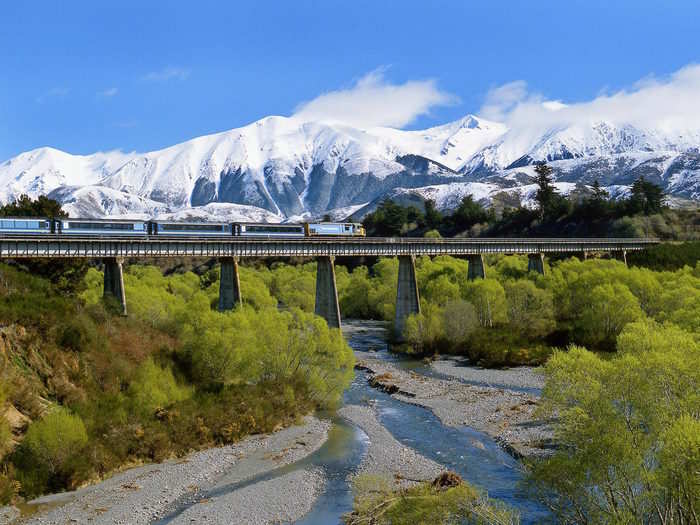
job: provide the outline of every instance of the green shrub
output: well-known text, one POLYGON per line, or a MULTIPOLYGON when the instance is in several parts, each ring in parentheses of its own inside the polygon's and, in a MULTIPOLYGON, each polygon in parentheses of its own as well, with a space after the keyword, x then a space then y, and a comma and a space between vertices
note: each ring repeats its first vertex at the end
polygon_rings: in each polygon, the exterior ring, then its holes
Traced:
POLYGON ((158 408, 167 408, 173 404, 188 398, 192 395, 192 389, 185 386, 180 386, 176 381, 171 369, 158 366, 152 359, 148 358, 139 367, 134 378, 129 387, 128 394, 134 409, 144 414, 153 415, 158 408))
POLYGON ((645 321, 627 324, 618 339, 618 354, 606 359, 579 347, 555 353, 545 365, 546 383, 543 392, 542 416, 554 416, 555 439, 559 446, 550 458, 534 463, 530 479, 531 484, 564 523, 662 523, 657 516, 666 516, 666 523, 693 523, 700 510, 700 485, 697 474, 700 463, 699 423, 700 399, 697 386, 700 382, 700 347, 690 334, 672 325, 662 326, 652 322, 645 321))
POLYGON ((389 477, 365 474, 356 477, 353 483, 354 501, 353 512, 343 517, 346 525, 358 525, 368 523, 379 525, 399 525, 459 523, 466 525, 514 525, 519 523, 518 514, 495 500, 491 499, 453 474, 443 474, 432 483, 423 483, 407 489, 397 489, 389 477), (437 481, 444 477, 454 478, 453 486, 441 487, 437 481))
POLYGON ((11 465, 3 467, 0 467, 0 505, 12 504, 20 490, 20 484, 14 477, 14 470, 11 465))
POLYGON ((95 323, 86 315, 80 314, 67 321, 60 327, 60 333, 57 341, 60 346, 74 351, 81 352, 87 349, 92 345, 97 345, 99 338, 95 323))
POLYGON ((88 434, 81 418, 63 408, 56 408, 30 425, 17 453, 16 463, 22 468, 20 479, 24 491, 28 494, 35 494, 72 485, 72 476, 78 469, 82 452, 88 441, 88 434))
POLYGON ((6 452, 7 453, 11 445, 12 435, 9 423, 4 417, 5 409, 5 393, 2 385, 0 385, 0 459, 1 461, 6 452))

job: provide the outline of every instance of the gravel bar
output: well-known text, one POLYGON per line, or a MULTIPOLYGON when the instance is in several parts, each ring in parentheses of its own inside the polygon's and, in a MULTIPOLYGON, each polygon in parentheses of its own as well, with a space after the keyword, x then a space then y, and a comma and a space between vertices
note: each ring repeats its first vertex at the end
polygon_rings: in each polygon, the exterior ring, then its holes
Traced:
POLYGON ((542 456, 550 453, 552 431, 547 422, 538 418, 535 413, 540 398, 534 394, 496 387, 470 385, 458 379, 440 379, 401 369, 386 361, 374 359, 362 359, 356 366, 366 371, 370 384, 389 393, 398 400, 430 409, 445 425, 456 426, 465 425, 486 433, 495 439, 507 452, 516 457, 542 456))
MULTIPOLYGON (((146 524, 158 519, 184 498, 195 497, 198 491, 212 487, 222 481, 229 483, 249 478, 294 462, 314 452, 326 441, 330 423, 308 415, 302 425, 287 428, 269 435, 251 436, 236 444, 200 451, 181 459, 133 468, 117 474, 103 482, 71 492, 41 497, 29 503, 40 508, 53 507, 46 511, 40 512, 25 520, 17 520, 10 522, 34 525, 83 524, 116 524, 133 525, 146 524)), ((261 513, 266 503, 264 499, 255 499, 261 513)), ((237 516, 228 514, 228 523, 238 523, 237 516)), ((317 482, 317 474, 312 474, 314 486, 317 482)), ((276 480, 269 480, 273 487, 276 480)))
POLYGON ((315 501, 325 487, 325 477, 321 469, 302 470, 294 471, 280 477, 253 484, 227 494, 203 501, 188 509, 171 522, 174 525, 189 525, 195 523, 218 525, 265 525, 275 523, 284 523, 296 521, 311 510, 315 501))
POLYGON ((419 481, 431 481, 440 473, 447 469, 439 464, 423 456, 411 448, 405 446, 395 439, 387 429, 379 422, 375 409, 371 407, 355 405, 347 405, 338 411, 338 414, 363 430, 368 437, 369 443, 367 453, 359 467, 357 474, 376 474, 391 477, 401 485, 412 485, 419 481))
POLYGON ((544 377, 539 368, 526 366, 504 369, 488 369, 466 365, 464 360, 452 359, 439 359, 431 363, 431 367, 436 371, 444 375, 470 382, 505 389, 524 389, 541 390, 544 385, 544 377))

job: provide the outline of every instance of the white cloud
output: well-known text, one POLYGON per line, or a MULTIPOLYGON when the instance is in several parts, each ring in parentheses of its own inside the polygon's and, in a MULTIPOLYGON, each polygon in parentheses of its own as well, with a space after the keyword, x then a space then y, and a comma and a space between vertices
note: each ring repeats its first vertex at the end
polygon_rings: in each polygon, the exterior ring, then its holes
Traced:
POLYGON ((522 81, 512 82, 492 90, 487 95, 480 113, 484 117, 505 122, 513 130, 540 128, 548 129, 576 125, 589 125, 594 122, 607 121, 616 124, 625 124, 663 131, 680 131, 700 129, 700 64, 693 64, 685 67, 664 78, 647 77, 635 83, 632 88, 609 94, 602 94, 592 100, 565 104, 560 101, 546 100, 542 95, 528 91, 526 83, 522 81))
POLYGON ((484 104, 479 113, 483 117, 491 120, 502 121, 506 119, 508 113, 512 111, 518 105, 528 99, 527 84, 524 80, 517 80, 492 89, 486 95, 484 104))
POLYGON ((184 80, 188 78, 190 74, 190 70, 182 67, 171 67, 173 66, 150 72, 143 76, 142 80, 153 82, 161 82, 171 80, 184 80))
POLYGON ((295 117, 312 120, 334 120, 360 127, 388 126, 401 128, 414 120, 419 116, 428 113, 431 108, 453 103, 457 100, 454 96, 439 90, 434 80, 420 80, 408 81, 402 84, 393 84, 384 79, 384 69, 379 69, 369 73, 357 81, 351 88, 327 92, 309 101, 302 103, 295 109, 295 117))
POLYGON ((117 87, 112 87, 99 92, 98 93, 99 97, 109 98, 113 97, 117 95, 119 91, 117 87))
POLYGON ((36 100, 37 103, 42 104, 52 99, 62 98, 66 96, 70 91, 70 89, 65 87, 55 87, 42 94, 37 97, 36 100))

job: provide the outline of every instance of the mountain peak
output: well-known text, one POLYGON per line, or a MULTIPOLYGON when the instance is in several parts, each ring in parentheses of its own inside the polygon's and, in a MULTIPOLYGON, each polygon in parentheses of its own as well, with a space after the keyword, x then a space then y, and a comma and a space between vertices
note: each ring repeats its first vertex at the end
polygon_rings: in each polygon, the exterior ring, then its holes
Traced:
POLYGON ((473 180, 488 179, 489 191, 514 191, 527 177, 529 162, 543 160, 552 163, 561 182, 587 182, 590 177, 599 178, 604 185, 627 185, 642 173, 671 193, 685 198, 700 198, 700 130, 677 134, 602 121, 547 130, 528 129, 510 130, 506 125, 469 114, 453 122, 423 130, 402 130, 390 128, 358 128, 338 122, 304 120, 296 117, 268 116, 239 128, 197 138, 156 151, 144 153, 102 152, 89 155, 73 155, 48 146, 23 153, 0 165, 0 202, 6 202, 25 192, 33 197, 53 192, 72 212, 98 216, 107 214, 196 213, 211 214, 225 209, 251 217, 317 216, 338 209, 348 209, 400 190, 447 184, 445 192, 458 187, 454 183, 470 184, 459 191, 471 191, 473 180))

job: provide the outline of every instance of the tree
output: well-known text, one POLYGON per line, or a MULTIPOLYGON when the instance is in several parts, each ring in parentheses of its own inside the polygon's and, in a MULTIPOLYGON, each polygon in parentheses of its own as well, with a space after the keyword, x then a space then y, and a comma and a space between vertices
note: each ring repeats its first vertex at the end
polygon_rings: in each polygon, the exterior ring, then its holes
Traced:
POLYGON ((466 342, 471 334, 479 327, 479 321, 476 310, 472 304, 462 299, 447 302, 443 310, 443 325, 446 338, 453 344, 460 345, 466 342))
POLYGON ((540 220, 544 220, 545 217, 551 209, 557 194, 556 188, 553 185, 553 179, 552 177, 553 169, 544 163, 541 163, 536 165, 535 169, 536 177, 535 181, 538 187, 535 196, 535 200, 537 201, 540 216, 540 220))
POLYGON ((498 324, 507 322, 507 303, 504 288, 496 279, 478 279, 467 284, 464 291, 465 299, 474 305, 480 325, 485 328, 491 328, 498 324))
POLYGON ((444 335, 442 310, 436 305, 427 302, 421 313, 410 315, 406 321, 404 332, 404 336, 407 342, 420 353, 425 353, 432 350, 437 350, 437 343, 444 335))
POLYGON ((24 467, 24 475, 21 479, 24 491, 30 494, 37 494, 49 489, 57 489, 65 486, 74 469, 74 464, 88 442, 88 435, 84 424, 80 416, 73 414, 65 408, 58 408, 49 412, 41 419, 30 425, 19 449, 16 461, 20 465, 24 467))
POLYGON ((7 204, 0 208, 0 216, 7 217, 35 217, 58 218, 67 218, 68 214, 62 210, 60 203, 43 195, 39 196, 36 200, 31 199, 28 195, 22 194, 13 202, 7 204))
POLYGON ((166 408, 175 403, 186 399, 192 395, 192 389, 185 386, 178 385, 172 372, 169 368, 163 368, 159 366, 149 357, 142 363, 129 387, 128 392, 132 402, 133 410, 138 411, 146 415, 153 415, 158 408, 166 408))
POLYGON ((460 290, 459 285, 451 280, 447 274, 444 273, 439 275, 431 275, 422 287, 422 297, 427 301, 443 307, 447 302, 460 298, 460 290))
POLYGON ((470 194, 463 197, 459 205, 448 219, 453 233, 457 233, 465 231, 469 229, 476 224, 486 222, 492 218, 492 217, 483 206, 474 200, 472 195, 470 194))
POLYGON ((373 213, 367 215, 363 220, 363 224, 370 236, 398 236, 410 230, 409 226, 416 227, 425 222, 424 214, 416 208, 412 206, 406 207, 398 205, 389 199, 384 199, 373 213))
POLYGON ((591 200, 595 202, 605 202, 609 198, 609 194, 600 184, 598 179, 595 179, 592 187, 592 191, 591 200))
POLYGON ((555 325, 552 292, 539 288, 530 280, 518 280, 516 281, 508 281, 505 286, 505 290, 508 304, 508 315, 509 323, 517 333, 526 338, 536 338, 545 336, 553 331, 555 325))
POLYGON ((606 347, 613 347, 616 338, 626 324, 638 320, 643 317, 643 313, 639 305, 639 301, 632 293, 627 286, 621 283, 616 282, 611 284, 604 284, 596 286, 592 289, 588 302, 584 310, 581 321, 586 340, 594 345, 600 345, 606 347))
POLYGON ((542 401, 543 415, 555 416, 555 438, 558 446, 551 457, 534 463, 530 476, 531 486, 564 523, 642 523, 655 524, 696 523, 700 508, 700 485, 697 474, 700 467, 700 398, 697 394, 697 386, 700 382, 700 348, 692 335, 673 326, 661 326, 651 322, 639 322, 626 325, 618 340, 618 353, 610 360, 578 347, 572 347, 566 352, 556 352, 545 365, 546 380, 542 401))
POLYGON ((441 225, 442 219, 442 215, 438 209, 437 209, 435 201, 431 199, 427 199, 424 204, 425 210, 425 220, 427 227, 433 229, 437 229, 441 225))
POLYGON ((661 187, 648 181, 642 176, 634 182, 630 190, 630 195, 627 201, 628 213, 633 214, 643 213, 645 215, 649 215, 661 212, 663 208, 663 204, 665 195, 661 187))

